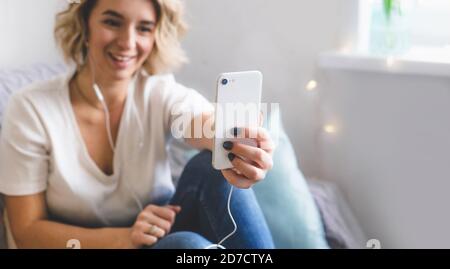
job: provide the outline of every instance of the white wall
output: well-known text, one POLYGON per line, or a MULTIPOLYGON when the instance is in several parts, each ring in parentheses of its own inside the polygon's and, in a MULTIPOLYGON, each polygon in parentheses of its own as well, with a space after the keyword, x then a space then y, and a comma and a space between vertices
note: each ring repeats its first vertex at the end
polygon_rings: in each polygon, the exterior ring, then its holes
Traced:
POLYGON ((449 123, 450 107, 450 79, 419 76, 408 76, 342 71, 327 71, 327 88, 321 94, 322 105, 327 108, 324 117, 337 125, 338 132, 333 135, 322 135, 322 165, 325 178, 336 180, 346 192, 351 204, 369 237, 379 239, 384 247, 401 248, 450 248, 450 216, 448 212, 450 181, 450 127, 449 123))
POLYGON ((220 72, 253 69, 260 69, 264 75, 263 102, 280 102, 286 128, 293 142, 303 170, 308 177, 319 174, 316 158, 316 150, 314 146, 315 126, 314 103, 304 89, 306 83, 316 75, 315 66, 318 52, 336 47, 342 11, 340 4, 345 0, 324 0, 306 1, 282 0, 278 1, 260 0, 191 0, 187 1, 188 17, 192 28, 187 36, 184 44, 191 59, 191 64, 185 67, 179 74, 179 80, 200 90, 204 95, 213 100, 216 77, 220 72))
POLYGON ((56 11, 66 2, 61 0, 1 0, 0 5, 0 35, 1 39, 0 46, 0 68, 4 68, 19 67, 38 62, 49 63, 54 63, 60 61, 54 45, 53 32, 54 18, 56 11))

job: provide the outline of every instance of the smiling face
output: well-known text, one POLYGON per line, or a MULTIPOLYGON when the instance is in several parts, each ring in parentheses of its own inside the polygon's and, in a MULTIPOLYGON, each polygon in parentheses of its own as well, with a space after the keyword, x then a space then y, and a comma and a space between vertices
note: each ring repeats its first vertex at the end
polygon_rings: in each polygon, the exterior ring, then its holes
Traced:
POLYGON ((88 55, 90 67, 95 69, 95 74, 109 80, 122 80, 131 78, 134 73, 142 66, 149 56, 155 42, 154 34, 157 20, 157 16, 155 8, 150 0, 98 0, 98 1, 89 18, 88 25, 89 30, 88 37, 88 55))

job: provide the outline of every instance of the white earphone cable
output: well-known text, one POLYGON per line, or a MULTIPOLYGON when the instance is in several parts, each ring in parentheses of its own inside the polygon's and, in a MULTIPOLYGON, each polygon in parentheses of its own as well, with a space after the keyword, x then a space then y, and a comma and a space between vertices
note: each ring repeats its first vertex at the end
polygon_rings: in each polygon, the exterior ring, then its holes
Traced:
MULTIPOLYGON (((92 65, 91 72, 94 92, 95 92, 97 98, 102 105, 105 115, 105 125, 107 133, 108 139, 111 149, 115 154, 116 148, 113 140, 110 121, 110 113, 103 95, 101 90, 96 81, 95 67, 96 66, 92 65)), ((143 210, 143 206, 140 200, 135 191, 133 191, 129 185, 127 180, 122 180, 125 186, 131 194, 136 203, 138 207, 140 212, 143 210)), ((142 127, 141 123, 138 118, 139 127, 142 133, 142 127)), ((94 58, 90 57, 89 56, 89 60, 95 64, 94 58)), ((141 140, 140 145, 142 145, 142 134, 141 135, 141 140)))
POLYGON ((233 186, 231 186, 230 189, 227 202, 227 208, 229 216, 234 226, 234 228, 232 232, 226 236, 216 244, 213 244, 205 248, 206 249, 226 249, 222 244, 229 238, 233 235, 234 235, 237 230, 237 225, 231 212, 231 198, 233 191, 233 186))
POLYGON ((115 154, 115 146, 112 135, 110 121, 110 115, 109 110, 102 94, 97 84, 93 84, 95 85, 93 87, 97 97, 101 103, 103 107, 105 114, 105 121, 107 132, 109 143, 112 150, 115 154))

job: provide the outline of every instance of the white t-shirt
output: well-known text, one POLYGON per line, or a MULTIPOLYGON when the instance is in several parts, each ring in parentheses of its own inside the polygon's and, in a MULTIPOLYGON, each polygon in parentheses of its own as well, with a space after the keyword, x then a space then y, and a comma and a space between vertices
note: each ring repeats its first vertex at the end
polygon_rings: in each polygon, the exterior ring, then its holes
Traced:
POLYGON ((45 191, 48 210, 53 219, 69 224, 90 227, 111 226, 131 226, 139 212, 138 201, 143 205, 151 203, 164 204, 171 198, 175 188, 172 181, 167 152, 167 144, 171 136, 171 124, 178 116, 170 114, 173 109, 190 113, 194 116, 213 109, 212 105, 198 93, 175 82, 173 75, 149 76, 144 72, 139 72, 130 87, 119 129, 114 158, 114 174, 110 176, 105 175, 90 157, 78 127, 73 109, 70 102, 68 82, 74 73, 70 73, 52 80, 32 85, 12 96, 7 106, 1 131, 0 150, 0 192, 12 196, 32 195, 45 191))

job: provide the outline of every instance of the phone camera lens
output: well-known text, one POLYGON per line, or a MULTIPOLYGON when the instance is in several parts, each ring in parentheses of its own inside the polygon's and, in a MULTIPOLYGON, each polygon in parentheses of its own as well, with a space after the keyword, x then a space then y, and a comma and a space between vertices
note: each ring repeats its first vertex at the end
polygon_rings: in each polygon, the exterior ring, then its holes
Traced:
POLYGON ((223 84, 221 85, 227 85, 228 84, 228 80, 226 79, 222 79, 221 83, 223 84))

